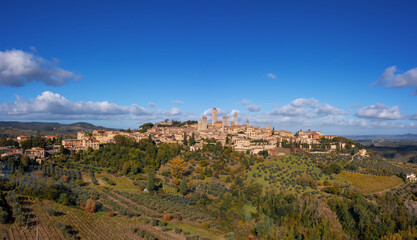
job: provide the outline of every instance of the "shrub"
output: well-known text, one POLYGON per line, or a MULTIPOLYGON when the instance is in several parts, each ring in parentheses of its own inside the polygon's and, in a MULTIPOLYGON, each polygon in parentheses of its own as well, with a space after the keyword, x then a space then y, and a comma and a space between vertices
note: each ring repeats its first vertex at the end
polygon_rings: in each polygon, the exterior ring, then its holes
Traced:
POLYGON ((50 208, 46 208, 46 212, 51 216, 55 216, 55 212, 56 214, 55 209, 51 208, 50 208))
POLYGON ((151 224, 154 226, 158 226, 159 222, 159 220, 157 219, 152 219, 151 224))
POLYGON ((201 225, 202 228, 206 229, 210 228, 210 223, 208 222, 202 222, 201 225))
POLYGON ((165 227, 166 225, 167 227, 168 223, 163 221, 159 221, 158 225, 161 226, 165 227))
POLYGON ((165 214, 163 217, 164 221, 170 221, 172 219, 170 215, 169 214, 165 214))
POLYGON ((90 198, 91 199, 88 199, 86 204, 85 206, 85 210, 90 213, 94 213, 96 210, 96 204, 94 200, 90 198))
POLYGON ((107 214, 108 216, 112 217, 116 215, 116 212, 114 211, 108 211, 107 214))

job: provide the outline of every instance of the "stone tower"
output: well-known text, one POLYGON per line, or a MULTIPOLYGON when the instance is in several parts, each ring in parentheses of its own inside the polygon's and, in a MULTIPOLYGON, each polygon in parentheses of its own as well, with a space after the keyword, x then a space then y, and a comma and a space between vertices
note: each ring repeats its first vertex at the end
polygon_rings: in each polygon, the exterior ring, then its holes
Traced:
POLYGON ((236 111, 234 114, 234 124, 235 126, 238 125, 238 115, 236 111))
POLYGON ((206 130, 207 128, 207 117, 204 115, 202 115, 202 121, 201 128, 202 130, 206 130))
POLYGON ((214 107, 213 106, 212 113, 212 124, 214 127, 216 120, 217 122, 217 109, 214 107))

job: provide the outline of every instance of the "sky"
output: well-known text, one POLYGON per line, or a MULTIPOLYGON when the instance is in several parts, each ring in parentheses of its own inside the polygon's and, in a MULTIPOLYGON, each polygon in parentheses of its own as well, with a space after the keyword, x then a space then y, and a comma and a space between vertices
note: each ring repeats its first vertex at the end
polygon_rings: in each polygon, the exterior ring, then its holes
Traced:
POLYGON ((417 1, 214 1, 23 1, 0 1, 0 117, 0 121, 48 121, 68 123, 82 121, 113 128, 137 128, 145 122, 157 122, 165 119, 184 120, 199 120, 204 113, 211 121, 211 107, 219 108, 219 116, 232 116, 237 110, 240 125, 248 119, 253 126, 271 126, 278 130, 319 130, 329 135, 396 134, 417 133, 417 1))

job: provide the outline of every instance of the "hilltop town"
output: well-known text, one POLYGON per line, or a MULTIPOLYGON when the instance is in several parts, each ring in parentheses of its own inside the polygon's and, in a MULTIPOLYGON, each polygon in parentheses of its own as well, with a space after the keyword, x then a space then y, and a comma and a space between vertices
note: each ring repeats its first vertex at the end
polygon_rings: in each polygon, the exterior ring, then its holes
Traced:
MULTIPOLYGON (((242 151, 255 154, 264 153, 268 152, 268 155, 281 155, 285 153, 298 151, 325 152, 336 150, 344 150, 354 149, 355 145, 349 140, 345 138, 334 136, 327 136, 319 131, 304 131, 300 130, 295 133, 285 130, 276 130, 267 125, 264 129, 258 126, 251 126, 247 119, 244 124, 239 124, 239 117, 236 111, 232 122, 229 116, 222 116, 221 120, 218 120, 217 113, 217 109, 213 106, 212 113, 212 121, 208 123, 207 116, 203 115, 200 121, 188 121, 184 123, 174 121, 170 122, 166 121, 160 122, 155 124, 149 123, 142 125, 139 130, 118 131, 116 130, 94 130, 89 133, 81 131, 77 133, 77 139, 62 139, 61 143, 64 149, 74 152, 82 151, 91 148, 95 151, 105 144, 115 143, 116 136, 123 136, 127 138, 133 139, 137 142, 142 139, 151 137, 156 144, 163 143, 176 143, 188 145, 191 151, 197 150, 202 148, 204 144, 211 143, 218 143, 231 146, 237 151, 242 151)), ((12 156, 26 155, 32 158, 44 159, 49 153, 51 155, 60 151, 60 145, 49 145, 44 148, 37 146, 27 149, 22 150, 3 147, 0 150, 3 156, 12 156)), ((19 143, 30 140, 30 136, 19 136, 15 139, 19 143)), ((56 141, 56 136, 42 136, 42 138, 48 140, 52 143, 56 141)), ((365 155, 367 150, 361 150, 360 154, 365 155)))
POLYGON ((179 124, 175 121, 169 122, 168 121, 160 122, 154 125, 150 123, 142 125, 139 131, 117 131, 93 130, 91 135, 87 135, 83 132, 78 132, 77 139, 64 139, 62 143, 64 147, 72 151, 84 150, 90 147, 97 150, 101 144, 114 143, 116 135, 119 135, 134 139, 136 141, 146 138, 151 137, 157 144, 162 142, 169 143, 177 143, 189 145, 192 150, 201 149, 206 142, 214 142, 232 146, 237 151, 245 151, 256 154, 262 151, 266 151, 273 155, 289 151, 284 149, 294 148, 308 151, 313 150, 327 151, 356 148, 354 144, 346 139, 335 136, 325 136, 321 131, 297 131, 295 134, 286 130, 276 130, 268 126, 264 128, 250 125, 247 119, 244 124, 239 124, 238 112, 235 112, 233 121, 230 121, 230 117, 224 115, 219 122, 217 115, 217 109, 213 106, 212 113, 212 121, 208 123, 207 116, 202 115, 202 119, 198 121, 189 121, 184 124, 179 124))

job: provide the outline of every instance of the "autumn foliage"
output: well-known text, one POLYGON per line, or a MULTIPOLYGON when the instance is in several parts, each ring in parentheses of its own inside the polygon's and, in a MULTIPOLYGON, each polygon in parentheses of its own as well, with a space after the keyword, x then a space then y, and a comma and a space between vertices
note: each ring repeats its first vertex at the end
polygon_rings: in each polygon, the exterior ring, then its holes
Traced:
POLYGON ((85 210, 90 213, 94 213, 96 210, 96 204, 94 200, 90 198, 89 200, 88 198, 85 208, 85 210))
POLYGON ((172 219, 170 215, 169 214, 165 214, 163 217, 164 220, 166 221, 170 221, 172 219))
POLYGON ((108 216, 112 217, 116 215, 115 211, 108 211, 107 214, 108 216))
POLYGON ((168 164, 171 168, 171 173, 174 177, 179 178, 186 172, 186 168, 188 164, 184 160, 181 156, 175 156, 168 164))

